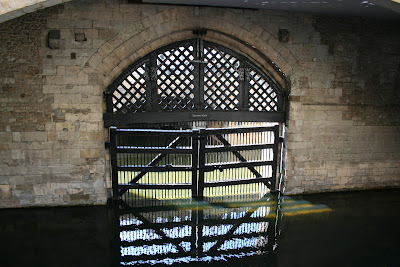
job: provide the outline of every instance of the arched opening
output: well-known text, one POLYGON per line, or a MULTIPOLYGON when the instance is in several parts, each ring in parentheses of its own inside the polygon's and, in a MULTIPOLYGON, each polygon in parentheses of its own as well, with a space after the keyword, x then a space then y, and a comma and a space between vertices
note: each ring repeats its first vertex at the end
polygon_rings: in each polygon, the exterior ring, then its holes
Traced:
POLYGON ((105 93, 107 104, 107 112, 104 116, 105 126, 125 126, 142 122, 163 122, 190 121, 197 118, 216 120, 229 117, 237 121, 285 122, 285 96, 274 81, 252 62, 242 55, 232 50, 217 44, 199 39, 191 39, 166 46, 150 53, 127 68, 109 87, 105 93))
POLYGON ((229 187, 232 194, 256 192, 262 195, 268 191, 277 191, 279 171, 279 137, 285 118, 285 96, 273 79, 264 72, 257 65, 241 54, 218 44, 198 38, 174 43, 158 49, 148 54, 127 68, 109 87, 105 94, 108 111, 104 114, 105 127, 110 127, 112 173, 114 198, 119 198, 127 192, 131 194, 156 201, 190 197, 216 197, 227 194, 224 189, 229 187))

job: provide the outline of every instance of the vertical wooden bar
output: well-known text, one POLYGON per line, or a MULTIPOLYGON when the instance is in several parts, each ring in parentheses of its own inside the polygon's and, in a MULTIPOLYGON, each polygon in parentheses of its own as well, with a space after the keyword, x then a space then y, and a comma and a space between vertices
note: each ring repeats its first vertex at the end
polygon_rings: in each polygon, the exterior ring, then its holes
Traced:
POLYGON ((115 127, 110 127, 109 132, 110 130, 109 136, 110 134, 110 149, 111 159, 112 179, 112 183, 113 201, 116 201, 120 199, 118 181, 118 169, 117 148, 117 128, 115 127))
POLYGON ((280 160, 280 170, 279 189, 278 187, 279 192, 283 194, 285 189, 286 166, 287 143, 288 137, 288 130, 284 124, 282 124, 283 139, 280 140, 282 141, 280 155, 281 155, 280 160))
MULTIPOLYGON (((199 63, 199 102, 198 109, 204 109, 205 105, 206 105, 204 102, 204 75, 205 64, 201 63, 199 63)), ((203 62, 204 58, 204 47, 203 40, 199 38, 198 46, 199 56, 199 62, 203 62)))
POLYGON ((148 97, 148 108, 150 105, 150 110, 152 111, 156 111, 159 109, 158 104, 158 99, 157 72, 157 51, 153 51, 150 56, 149 72, 150 78, 149 76, 150 86, 150 90, 147 97, 148 97))
POLYGON ((206 141, 206 136, 203 129, 199 129, 199 151, 198 166, 199 171, 198 180, 198 197, 199 199, 203 199, 204 195, 204 185, 205 165, 205 151, 206 141))
POLYGON ((276 183, 277 171, 278 155, 279 137, 279 125, 275 125, 273 130, 274 136, 273 155, 272 173, 271 182, 271 186, 270 190, 274 192, 275 190, 276 192, 276 183))
POLYGON ((200 69, 202 66, 202 64, 200 64, 200 60, 199 45, 200 47, 199 39, 195 39, 197 40, 193 42, 193 52, 194 62, 190 63, 194 66, 193 72, 191 73, 194 77, 193 83, 194 87, 193 91, 194 95, 195 110, 196 109, 198 109, 201 103, 200 94, 201 89, 200 88, 200 69))
POLYGON ((248 71, 249 66, 244 58, 240 58, 241 64, 240 68, 241 68, 240 87, 239 99, 240 103, 241 110, 249 110, 249 91, 250 87, 249 84, 250 76, 249 78, 250 73, 248 71))
POLYGON ((197 198, 198 196, 198 189, 197 185, 198 175, 198 160, 199 146, 198 148, 199 140, 199 136, 195 133, 197 132, 193 131, 194 135, 192 137, 192 163, 191 161, 192 169, 192 198, 197 198))

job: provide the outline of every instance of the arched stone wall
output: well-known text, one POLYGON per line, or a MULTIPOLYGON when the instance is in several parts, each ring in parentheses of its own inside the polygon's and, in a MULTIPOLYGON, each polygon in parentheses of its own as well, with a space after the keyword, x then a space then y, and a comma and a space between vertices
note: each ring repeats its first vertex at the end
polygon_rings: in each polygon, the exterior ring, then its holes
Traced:
POLYGON ((272 76, 289 94, 287 185, 287 192, 294 193, 400 186, 400 130, 398 78, 400 74, 398 51, 400 40, 399 28, 395 23, 361 18, 328 17, 278 11, 135 4, 127 4, 123 1, 95 0, 75 0, 61 5, 31 13, 0 24, 0 162, 0 207, 95 204, 105 204, 107 197, 107 188, 111 187, 107 161, 109 156, 104 144, 107 139, 107 131, 102 123, 105 104, 102 94, 110 83, 128 66, 151 51, 173 42, 193 38, 192 29, 208 29, 204 39, 220 44, 243 54, 272 76), (54 33, 56 46, 48 46, 49 31, 54 33), (279 40, 279 30, 287 33, 287 37, 279 40))
POLYGON ((290 74, 297 61, 293 53, 272 34, 268 30, 255 23, 248 23, 244 20, 234 18, 235 14, 229 9, 175 7, 155 14, 150 18, 145 16, 136 23, 140 25, 140 31, 132 31, 132 35, 128 35, 129 29, 103 44, 91 57, 87 64, 103 77, 103 84, 107 85, 132 63, 148 53, 158 48, 174 42, 194 38, 193 30, 200 29, 208 30, 203 39, 218 43, 241 53, 258 63, 261 68, 268 73, 287 91, 289 82, 284 73, 290 74), (221 20, 221 14, 224 19, 221 20))
MULTIPOLYGON (((171 43, 194 38, 193 30, 202 29, 207 30, 207 34, 202 38, 220 44, 244 55, 253 61, 277 83, 282 91, 288 95, 290 91, 290 82, 289 78, 298 62, 294 54, 282 43, 278 39, 278 28, 274 27, 270 29, 256 22, 249 22, 248 17, 255 11, 201 7, 167 7, 159 9, 155 6, 125 5, 123 9, 127 8, 135 14, 141 14, 134 23, 123 24, 123 27, 117 27, 118 31, 114 30, 113 38, 107 40, 87 59, 81 72, 91 72, 99 77, 99 83, 102 91, 106 91, 109 84, 117 77, 131 64, 152 51, 171 43)), ((111 188, 108 168, 105 172, 108 188, 111 188)), ((105 141, 109 131, 105 128, 105 141)), ((103 112, 106 106, 103 105, 103 112)))

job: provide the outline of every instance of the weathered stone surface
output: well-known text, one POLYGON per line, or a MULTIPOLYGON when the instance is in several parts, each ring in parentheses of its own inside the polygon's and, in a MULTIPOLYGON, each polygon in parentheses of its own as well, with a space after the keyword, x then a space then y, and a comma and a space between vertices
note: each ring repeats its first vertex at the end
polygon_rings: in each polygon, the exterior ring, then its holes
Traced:
POLYGON ((0 184, 0 197, 3 198, 11 197, 12 193, 11 195, 11 186, 8 184, 0 184))
POLYGON ((400 52, 400 28, 398 23, 358 18, 324 17, 263 10, 250 10, 140 5, 101 0, 78 0, 36 12, 0 24, 0 170, 0 207, 59 205, 104 204, 111 184, 108 151, 103 150, 108 133, 103 127, 102 115, 105 110, 102 93, 113 80, 128 66, 153 50, 173 42, 193 38, 192 29, 209 28, 206 38, 243 53, 271 73, 275 71, 268 62, 274 62, 291 82, 287 124, 289 129, 287 175, 287 193, 295 193, 393 186, 400 186, 400 52), (50 30, 60 30, 59 49, 49 49, 46 39, 50 30), (279 29, 285 29, 290 34, 283 42, 279 42, 279 29), (236 41, 226 35, 231 35, 243 42, 236 41))

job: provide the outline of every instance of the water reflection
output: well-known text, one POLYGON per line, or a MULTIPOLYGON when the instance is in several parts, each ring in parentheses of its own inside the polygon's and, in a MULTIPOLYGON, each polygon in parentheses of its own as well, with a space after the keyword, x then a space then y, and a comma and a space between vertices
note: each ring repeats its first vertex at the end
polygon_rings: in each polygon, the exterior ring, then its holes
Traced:
POLYGON ((400 266, 400 259, 398 255, 400 248, 400 189, 316 194, 281 198, 278 223, 275 227, 274 210, 276 206, 267 201, 257 208, 257 201, 243 200, 247 209, 256 208, 251 222, 238 227, 214 255, 212 248, 218 241, 217 235, 228 234, 235 225, 224 220, 241 219, 246 213, 234 199, 224 201, 209 201, 202 203, 182 203, 175 208, 170 206, 164 209, 160 206, 154 209, 135 208, 149 223, 132 214, 129 209, 121 206, 119 210, 101 206, 22 209, 0 209, 0 255, 2 267, 27 266, 55 266, 59 267, 84 266, 109 267, 125 264, 138 264, 151 265, 152 261, 168 266, 191 265, 189 267, 203 265, 223 267, 228 266, 274 266, 278 267, 295 266, 317 267, 356 266, 400 266), (154 236, 159 235, 162 239, 154 239, 151 243, 134 234, 148 228, 154 236), (204 225, 196 232, 196 219, 208 214, 209 223, 204 225), (164 251, 175 257, 170 257, 149 246, 154 246, 165 245, 164 251), (234 252, 228 250, 238 244, 245 249, 234 252), (199 237, 197 251, 192 251, 192 243, 196 244, 196 233, 199 237), (174 235, 182 237, 181 242, 170 242, 174 235), (273 226, 277 240, 272 240, 275 236, 267 235, 273 226), (130 246, 130 256, 120 253, 130 246), (128 233, 122 242, 120 235, 124 230, 128 233), (210 220, 218 215, 222 223, 210 220), (316 213, 326 210, 328 206, 333 212, 316 213), (156 225, 157 232, 147 225, 156 225), (310 205, 314 203, 321 203, 327 206, 310 205), (191 234, 189 238, 178 231, 191 234), (255 244, 256 249, 244 245, 255 244), (265 212, 266 220, 259 217, 265 212), (159 233, 163 231, 169 240, 159 233), (183 252, 182 256, 174 255, 183 252), (171 254, 171 250, 179 251, 171 254), (260 231, 260 236, 254 233, 260 231), (254 234, 251 238, 247 234, 254 234))
POLYGON ((268 194, 260 199, 255 198, 238 201, 228 200, 224 202, 219 199, 209 199, 205 201, 187 200, 172 204, 147 207, 135 207, 134 203, 121 202, 116 212, 115 223, 117 232, 118 252, 118 261, 120 265, 159 264, 164 264, 168 265, 190 263, 208 263, 262 255, 266 263, 274 261, 274 251, 278 248, 281 222, 284 214, 290 215, 330 211, 325 205, 313 205, 306 201, 295 201, 288 197, 281 197, 272 194, 268 194))

